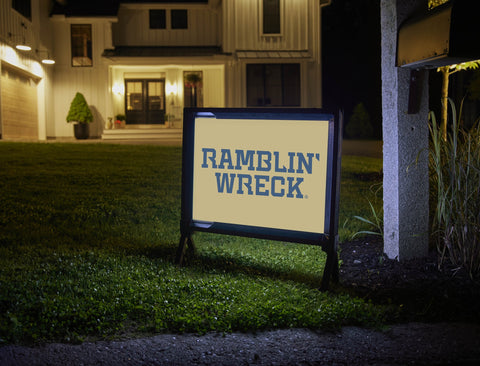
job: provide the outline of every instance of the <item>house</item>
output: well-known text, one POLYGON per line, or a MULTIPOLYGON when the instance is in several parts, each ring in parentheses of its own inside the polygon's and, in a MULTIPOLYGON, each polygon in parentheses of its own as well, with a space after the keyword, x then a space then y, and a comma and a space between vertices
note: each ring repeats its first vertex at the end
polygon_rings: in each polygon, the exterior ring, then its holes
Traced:
POLYGON ((107 139, 122 138, 171 138, 181 136, 183 107, 321 107, 321 10, 330 0, 160 0, 154 1, 92 0, 0 0, 0 56, 1 64, 0 103, 1 139, 30 139, 37 140, 73 138, 73 128, 65 120, 71 102, 77 91, 84 95, 94 115, 94 121, 90 126, 90 136, 107 139), (126 117, 125 128, 112 129, 118 114, 126 117), (20 42, 31 49, 16 49, 20 42))

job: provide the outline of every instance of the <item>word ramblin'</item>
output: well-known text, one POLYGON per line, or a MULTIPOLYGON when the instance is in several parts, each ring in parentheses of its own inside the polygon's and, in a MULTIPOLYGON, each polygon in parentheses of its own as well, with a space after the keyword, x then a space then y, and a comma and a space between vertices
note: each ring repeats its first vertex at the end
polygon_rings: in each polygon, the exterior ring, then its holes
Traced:
MULTIPOLYGON (((202 148, 203 158, 201 167, 206 168, 242 171, 268 172, 298 174, 312 174, 314 159, 320 161, 320 154, 295 152, 287 152, 286 166, 280 162, 280 155, 279 151, 249 150, 236 149, 233 154, 230 149, 221 149, 217 157, 217 150, 213 148, 202 148)), ((300 199, 304 197, 300 187, 305 178, 286 174, 275 175, 215 172, 218 193, 232 194, 236 186, 235 193, 251 195, 296 198, 300 199)))

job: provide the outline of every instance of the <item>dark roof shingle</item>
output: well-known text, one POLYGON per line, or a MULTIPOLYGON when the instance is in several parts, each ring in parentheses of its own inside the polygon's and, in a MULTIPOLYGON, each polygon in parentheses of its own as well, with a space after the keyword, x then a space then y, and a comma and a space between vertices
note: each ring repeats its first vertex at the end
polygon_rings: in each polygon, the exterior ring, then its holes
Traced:
POLYGON ((221 47, 213 46, 176 46, 178 47, 170 46, 118 46, 111 50, 105 50, 102 56, 107 57, 188 57, 211 56, 223 54, 221 47))
POLYGON ((56 0, 51 11, 51 15, 64 15, 67 17, 89 17, 117 16, 120 0, 56 0))
POLYGON ((64 15, 68 17, 83 16, 117 16, 119 5, 121 3, 149 3, 166 4, 168 3, 173 4, 177 3, 181 4, 190 3, 208 3, 208 0, 148 0, 150 1, 142 0, 54 0, 51 15, 64 15))

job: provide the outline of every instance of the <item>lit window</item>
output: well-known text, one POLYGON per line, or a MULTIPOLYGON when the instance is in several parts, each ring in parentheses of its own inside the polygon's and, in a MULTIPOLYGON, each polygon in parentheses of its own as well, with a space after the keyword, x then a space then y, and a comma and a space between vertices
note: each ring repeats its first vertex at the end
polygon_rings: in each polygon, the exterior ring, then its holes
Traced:
POLYGON ((71 44, 72 62, 72 66, 78 67, 87 66, 93 66, 92 51, 92 29, 91 25, 85 25, 71 24, 71 44))

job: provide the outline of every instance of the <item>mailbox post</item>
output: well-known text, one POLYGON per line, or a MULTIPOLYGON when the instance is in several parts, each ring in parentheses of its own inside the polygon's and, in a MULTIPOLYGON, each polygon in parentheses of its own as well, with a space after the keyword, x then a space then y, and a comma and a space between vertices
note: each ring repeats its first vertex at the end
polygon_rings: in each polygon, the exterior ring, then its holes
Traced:
POLYGON ((475 6, 478 1, 470 0, 453 0, 448 4, 430 12, 426 12, 426 0, 381 0, 382 76, 382 90, 384 181, 384 250, 389 258, 400 260, 425 256, 428 252, 429 211, 428 156, 428 142, 429 138, 428 125, 428 74, 425 69, 474 60, 480 58, 480 37, 475 18, 475 6))
POLYGON ((383 183, 384 205, 384 251, 389 258, 400 260, 425 256, 428 252, 428 198, 429 192, 428 175, 428 77, 419 78, 418 112, 408 115, 408 108, 410 81, 410 70, 396 67, 396 55, 397 34, 400 24, 426 2, 421 0, 407 1, 381 0, 382 59, 382 102, 383 124, 383 162, 384 178, 383 183), (420 151, 418 163, 414 164, 420 151))

